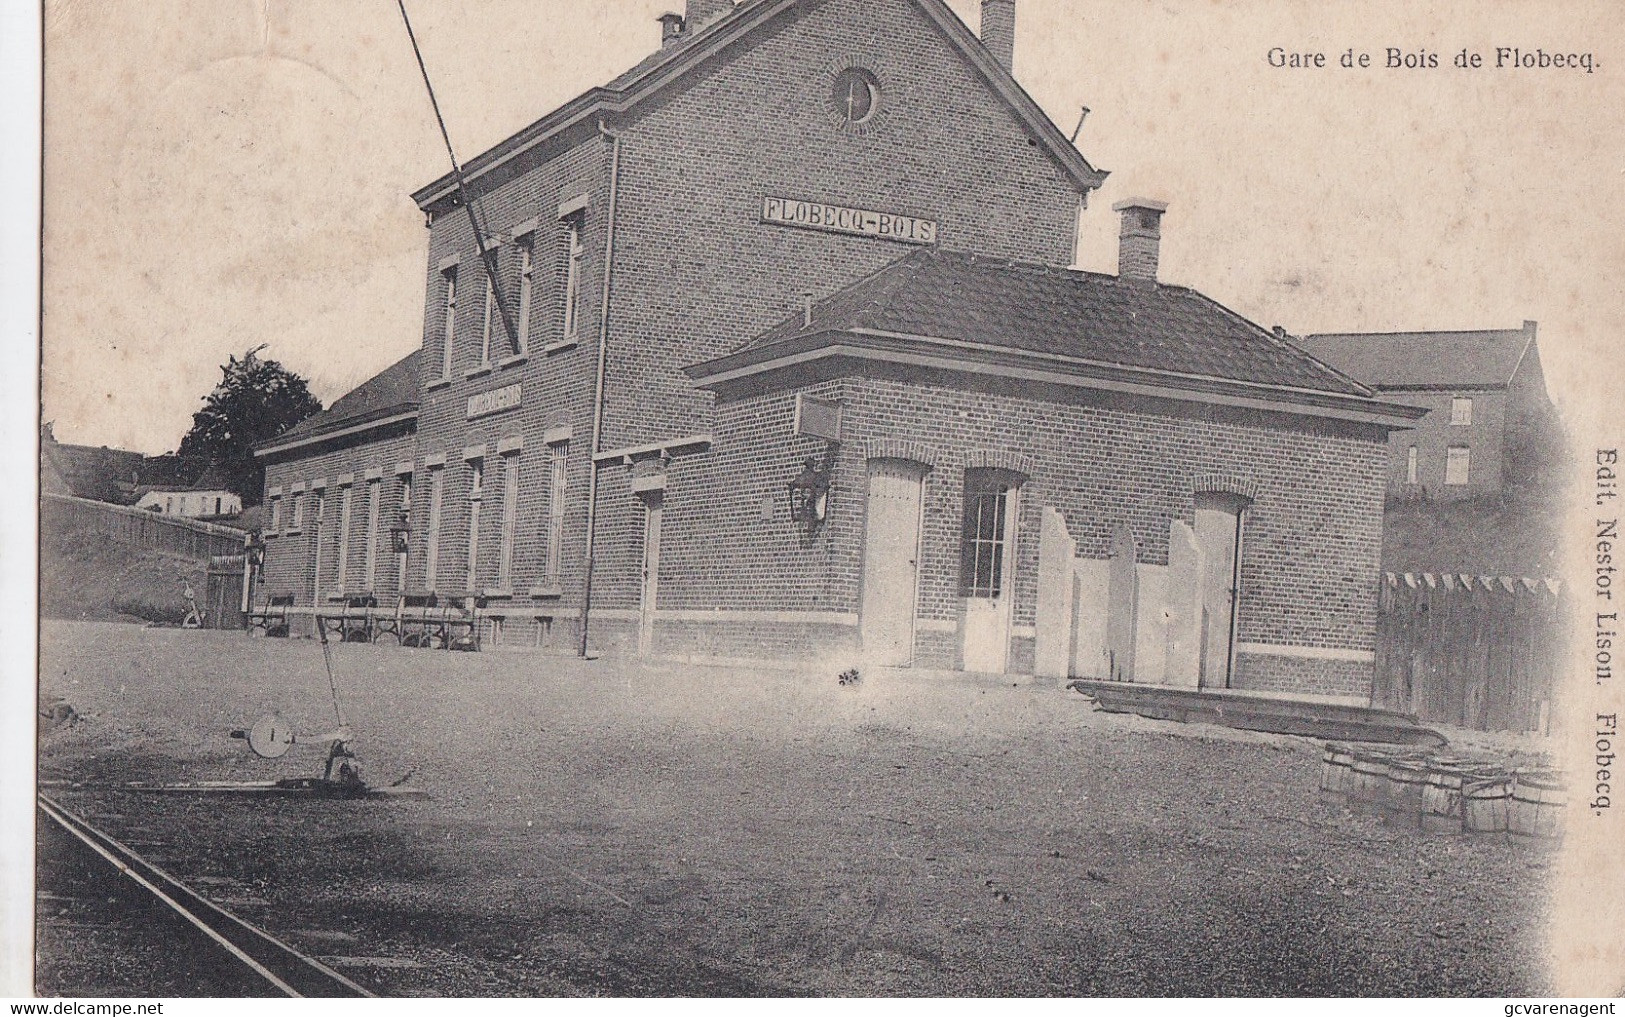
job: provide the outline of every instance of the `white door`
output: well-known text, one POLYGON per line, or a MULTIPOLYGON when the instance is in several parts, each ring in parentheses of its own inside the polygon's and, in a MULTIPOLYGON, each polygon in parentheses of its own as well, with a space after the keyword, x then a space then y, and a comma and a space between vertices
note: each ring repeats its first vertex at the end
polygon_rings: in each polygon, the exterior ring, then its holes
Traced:
POLYGON ((962 591, 965 601, 963 640, 963 668, 968 671, 1003 673, 1008 668, 1013 580, 1011 565, 1015 533, 1017 490, 1007 479, 973 477, 967 477, 962 538, 962 591))
POLYGON ((1242 506, 1240 498, 1224 495, 1199 495, 1196 502, 1195 527, 1197 542, 1202 551, 1203 571, 1201 578, 1202 629, 1199 686, 1225 689, 1230 684, 1236 607, 1239 597, 1239 570, 1242 506))
POLYGON ((646 657, 652 653, 658 585, 661 531, 663 508, 663 494, 658 492, 645 496, 646 521, 641 590, 639 636, 639 654, 646 657))
POLYGON ((867 661, 878 666, 907 666, 912 663, 914 636, 923 473, 919 466, 895 460, 872 460, 870 466, 860 634, 867 661))

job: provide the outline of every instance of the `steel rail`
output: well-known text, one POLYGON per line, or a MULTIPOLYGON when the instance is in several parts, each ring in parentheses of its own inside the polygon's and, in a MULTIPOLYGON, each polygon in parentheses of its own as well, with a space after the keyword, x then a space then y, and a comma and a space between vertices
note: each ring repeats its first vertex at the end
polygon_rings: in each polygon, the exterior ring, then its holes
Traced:
POLYGON ((41 792, 36 803, 42 813, 209 938, 248 969, 288 997, 332 998, 375 997, 373 992, 206 899, 191 888, 41 792))

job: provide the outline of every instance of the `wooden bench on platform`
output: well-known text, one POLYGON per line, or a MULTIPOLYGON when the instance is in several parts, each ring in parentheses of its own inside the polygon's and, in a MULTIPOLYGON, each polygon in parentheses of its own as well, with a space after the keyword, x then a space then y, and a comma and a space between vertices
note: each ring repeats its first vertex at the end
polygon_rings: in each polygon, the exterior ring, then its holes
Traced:
POLYGON ((245 632, 251 636, 256 628, 261 630, 266 637, 287 637, 289 633, 289 618, 295 599, 293 594, 282 594, 269 597, 266 603, 259 608, 250 610, 245 617, 245 632))
POLYGON ((345 598, 335 614, 329 608, 329 613, 319 614, 316 620, 323 631, 338 635, 341 642, 374 642, 377 632, 377 599, 370 595, 357 595, 345 598))
POLYGON ((469 598, 442 596, 432 593, 402 595, 399 599, 393 616, 381 616, 377 620, 374 638, 385 633, 393 634, 402 646, 426 648, 461 649, 478 649, 477 619, 474 612, 467 604, 469 598))

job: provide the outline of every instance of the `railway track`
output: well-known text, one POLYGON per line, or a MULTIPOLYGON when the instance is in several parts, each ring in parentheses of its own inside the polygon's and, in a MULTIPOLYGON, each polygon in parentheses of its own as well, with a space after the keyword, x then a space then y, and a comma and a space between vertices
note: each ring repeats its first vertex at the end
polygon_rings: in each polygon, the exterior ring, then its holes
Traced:
POLYGON ((298 951, 265 931, 211 902, 179 880, 42 792, 36 799, 40 816, 63 830, 101 862, 123 874, 149 897, 161 902, 232 960, 247 980, 261 982, 272 991, 290 997, 331 998, 374 997, 374 993, 317 960, 298 951))

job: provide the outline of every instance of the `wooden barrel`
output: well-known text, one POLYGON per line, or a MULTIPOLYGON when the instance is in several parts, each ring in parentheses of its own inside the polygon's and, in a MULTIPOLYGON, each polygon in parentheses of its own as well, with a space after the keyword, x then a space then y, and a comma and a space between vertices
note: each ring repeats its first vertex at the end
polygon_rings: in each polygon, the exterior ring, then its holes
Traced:
POLYGON ((1326 793, 1345 794, 1349 792, 1352 779, 1353 751, 1347 746, 1327 742, 1323 749, 1320 776, 1320 789, 1326 793))
POLYGON ((1415 758, 1395 758, 1388 761, 1386 776, 1386 785, 1383 806, 1386 817, 1395 824, 1412 827, 1420 826, 1421 821, 1424 792, 1430 768, 1428 760, 1415 758))
POLYGON ((1508 807, 1511 779, 1505 772, 1487 768, 1479 768, 1466 775, 1463 782, 1463 829, 1467 832, 1478 833, 1505 832, 1508 828, 1508 807))
POLYGON ((1463 760, 1452 759, 1435 759, 1428 769, 1422 795, 1421 827, 1427 832, 1440 833, 1460 833, 1463 829, 1463 784, 1470 769, 1463 760))
POLYGON ((1567 792, 1560 774, 1552 771, 1520 771, 1515 772, 1509 795, 1508 816, 1508 829, 1515 834, 1532 837, 1556 838, 1562 835, 1562 822, 1567 802, 1567 792))
POLYGON ((1381 750, 1363 749, 1353 753, 1350 772, 1349 797, 1354 800, 1377 804, 1386 796, 1387 772, 1389 753, 1381 750))

